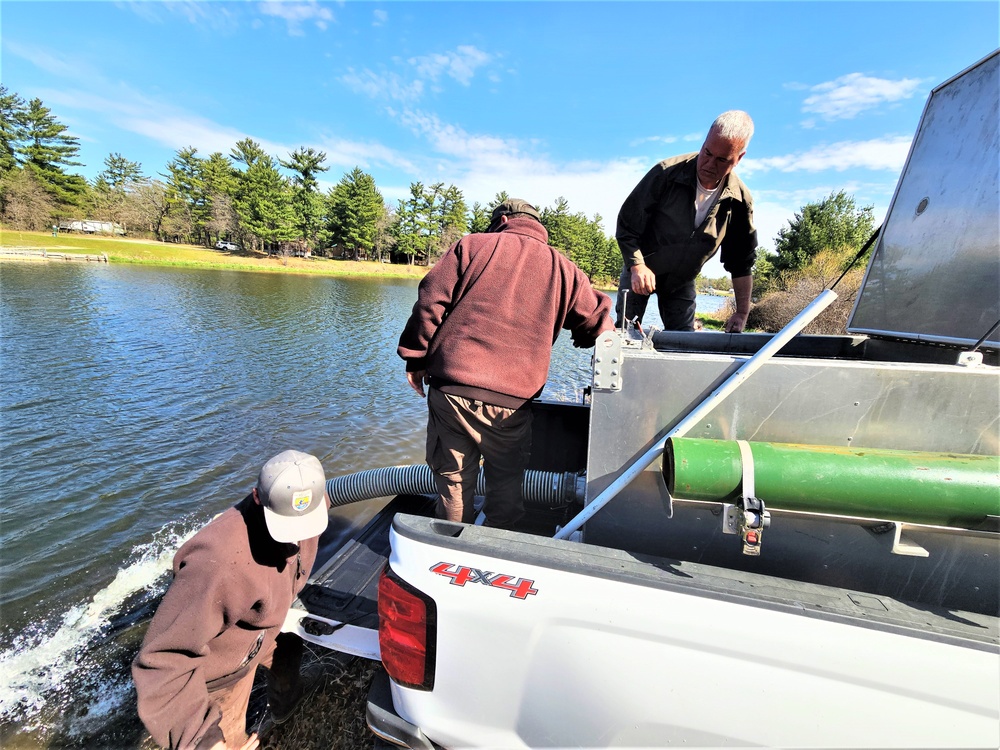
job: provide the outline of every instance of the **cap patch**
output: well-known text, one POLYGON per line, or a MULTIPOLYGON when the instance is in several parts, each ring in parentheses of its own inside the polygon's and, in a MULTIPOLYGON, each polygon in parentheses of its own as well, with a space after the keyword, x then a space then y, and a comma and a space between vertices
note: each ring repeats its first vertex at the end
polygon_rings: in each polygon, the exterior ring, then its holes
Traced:
POLYGON ((304 512, 310 507, 312 500, 312 490, 303 490, 305 491, 294 492, 292 498, 292 505, 293 509, 299 512, 304 512))

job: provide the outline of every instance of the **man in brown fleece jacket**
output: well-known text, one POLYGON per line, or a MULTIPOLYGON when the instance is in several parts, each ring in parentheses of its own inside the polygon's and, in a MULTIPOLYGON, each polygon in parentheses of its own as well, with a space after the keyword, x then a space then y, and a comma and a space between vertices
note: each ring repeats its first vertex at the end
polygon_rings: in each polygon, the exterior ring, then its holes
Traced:
POLYGON ((572 262, 547 244, 548 235, 535 208, 521 199, 505 200, 494 211, 488 232, 467 235, 447 251, 420 283, 417 302, 399 340, 398 353, 405 361, 409 385, 423 397, 425 383, 429 385, 426 459, 434 475, 439 494, 438 517, 469 523, 474 521, 473 499, 481 456, 484 460, 487 525, 511 529, 523 515, 522 483, 530 452, 531 399, 540 394, 547 378, 552 346, 562 328, 570 330, 576 347, 591 347, 602 332, 612 329, 609 298, 593 289, 587 276, 572 262))
POLYGON ((138 695, 138 713, 155 742, 170 748, 256 748, 257 734, 248 737, 245 728, 248 703, 257 665, 267 667, 269 703, 276 723, 286 718, 303 692, 298 675, 303 644, 296 634, 279 634, 290 606, 307 581, 317 553, 318 538, 329 522, 325 475, 317 457, 289 449, 270 459, 261 470, 256 488, 247 497, 211 521, 180 548, 173 561, 174 578, 153 619, 131 668, 138 695))

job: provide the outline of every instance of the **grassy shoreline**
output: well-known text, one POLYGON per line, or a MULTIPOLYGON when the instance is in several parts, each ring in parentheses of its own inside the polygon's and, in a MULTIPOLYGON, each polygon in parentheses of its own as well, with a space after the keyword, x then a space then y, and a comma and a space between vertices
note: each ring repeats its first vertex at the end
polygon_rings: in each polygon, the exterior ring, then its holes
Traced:
MULTIPOLYGON (((28 232, 0 228, 0 248, 29 248, 69 254, 94 255, 106 254, 110 263, 249 272, 281 273, 363 278, 410 279, 419 280, 428 272, 428 267, 363 261, 338 260, 323 258, 270 257, 252 252, 234 253, 185 244, 126 238, 97 237, 65 233, 54 236, 49 232, 28 232)), ((724 321, 709 314, 698 313, 697 317, 708 330, 718 330, 724 321)), ((46 262, 39 258, 0 254, 0 262, 46 262)), ((614 295, 615 289, 598 286, 600 290, 614 295)))
MULTIPOLYGON (((268 257, 257 252, 233 253, 184 244, 121 238, 97 237, 63 233, 53 237, 51 233, 19 231, 4 229, 0 231, 0 247, 42 249, 53 252, 97 255, 106 254, 111 263, 257 272, 410 279, 421 279, 427 271, 427 267, 362 261, 337 260, 322 258, 268 257)), ((0 260, 17 261, 33 261, 29 258, 0 255, 0 260)))

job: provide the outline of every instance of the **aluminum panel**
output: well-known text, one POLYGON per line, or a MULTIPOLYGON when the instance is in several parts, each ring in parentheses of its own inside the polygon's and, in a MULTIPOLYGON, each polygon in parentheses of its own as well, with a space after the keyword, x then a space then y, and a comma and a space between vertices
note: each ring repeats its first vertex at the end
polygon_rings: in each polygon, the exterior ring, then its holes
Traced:
MULTIPOLYGON (((691 437, 994 455, 1000 454, 1000 370, 991 367, 967 368, 955 366, 774 357, 716 408, 686 436, 691 437)), ((622 392, 594 391, 592 399, 587 498, 593 498, 741 365, 747 358, 722 355, 646 352, 628 353, 623 362, 622 392)))
MULTIPOLYGON (((934 90, 929 97, 900 180, 848 325, 849 332, 964 345, 977 343, 1000 318, 1000 160, 1000 51, 996 52, 934 90)), ((993 331, 986 344, 1000 345, 1000 331, 993 331)))
MULTIPOLYGON (((775 357, 767 362, 686 435, 693 437, 994 455, 1000 454, 1000 368, 775 357)), ((672 519, 658 460, 586 523, 585 541, 635 552, 695 561, 872 592, 892 591, 894 596, 937 605, 997 613, 999 589, 982 583, 996 580, 1000 550, 996 536, 915 535, 916 541, 930 551, 930 559, 890 555, 891 534, 880 537, 863 526, 787 517, 776 518, 765 534, 761 559, 742 556, 735 537, 722 535, 721 505, 674 503, 672 519), (954 574, 932 577, 929 571, 948 569, 954 574)), ((594 391, 592 398, 587 497, 592 500, 741 365, 745 356, 647 352, 625 353, 621 392, 594 391)))

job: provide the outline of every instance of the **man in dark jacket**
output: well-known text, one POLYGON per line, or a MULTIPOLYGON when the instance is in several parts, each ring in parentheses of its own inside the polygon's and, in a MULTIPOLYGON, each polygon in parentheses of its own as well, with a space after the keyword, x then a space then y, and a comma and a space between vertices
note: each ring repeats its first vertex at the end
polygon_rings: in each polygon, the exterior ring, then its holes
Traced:
POLYGON ((328 523, 325 474, 317 457, 288 449, 265 463, 253 492, 198 531, 174 556, 173 580, 154 617, 131 669, 137 690, 139 715, 155 742, 170 748, 255 748, 258 742, 255 734, 248 738, 245 728, 249 697, 257 665, 268 667, 268 692, 272 715, 277 724, 288 716, 303 691, 298 677, 303 644, 295 634, 279 633, 292 603, 306 583, 317 554, 318 538, 328 523))
POLYGON ((486 482, 486 524, 511 529, 523 515, 522 480, 530 453, 531 399, 540 394, 547 378, 552 346, 562 328, 570 330, 575 346, 591 347, 602 332, 611 329, 609 298, 593 289, 588 278, 576 265, 547 244, 548 235, 535 208, 521 199, 503 201, 494 211, 488 232, 467 235, 447 251, 420 283, 417 302, 399 340, 398 353, 406 362, 406 376, 412 388, 423 397, 425 383, 429 385, 426 460, 434 474, 439 495, 438 517, 469 523, 474 521, 473 496, 482 456, 486 482))
POLYGON ((695 280, 704 264, 721 248, 721 263, 731 275, 737 311, 724 323, 726 332, 743 332, 751 306, 752 274, 757 244, 751 193, 732 171, 745 154, 753 132, 753 122, 744 111, 725 112, 713 122, 700 152, 662 160, 645 175, 623 204, 618 217, 616 236, 624 263, 616 309, 619 326, 622 322, 622 301, 625 297, 625 319, 642 319, 649 297, 655 290, 661 318, 666 330, 693 330, 696 301, 695 280))

